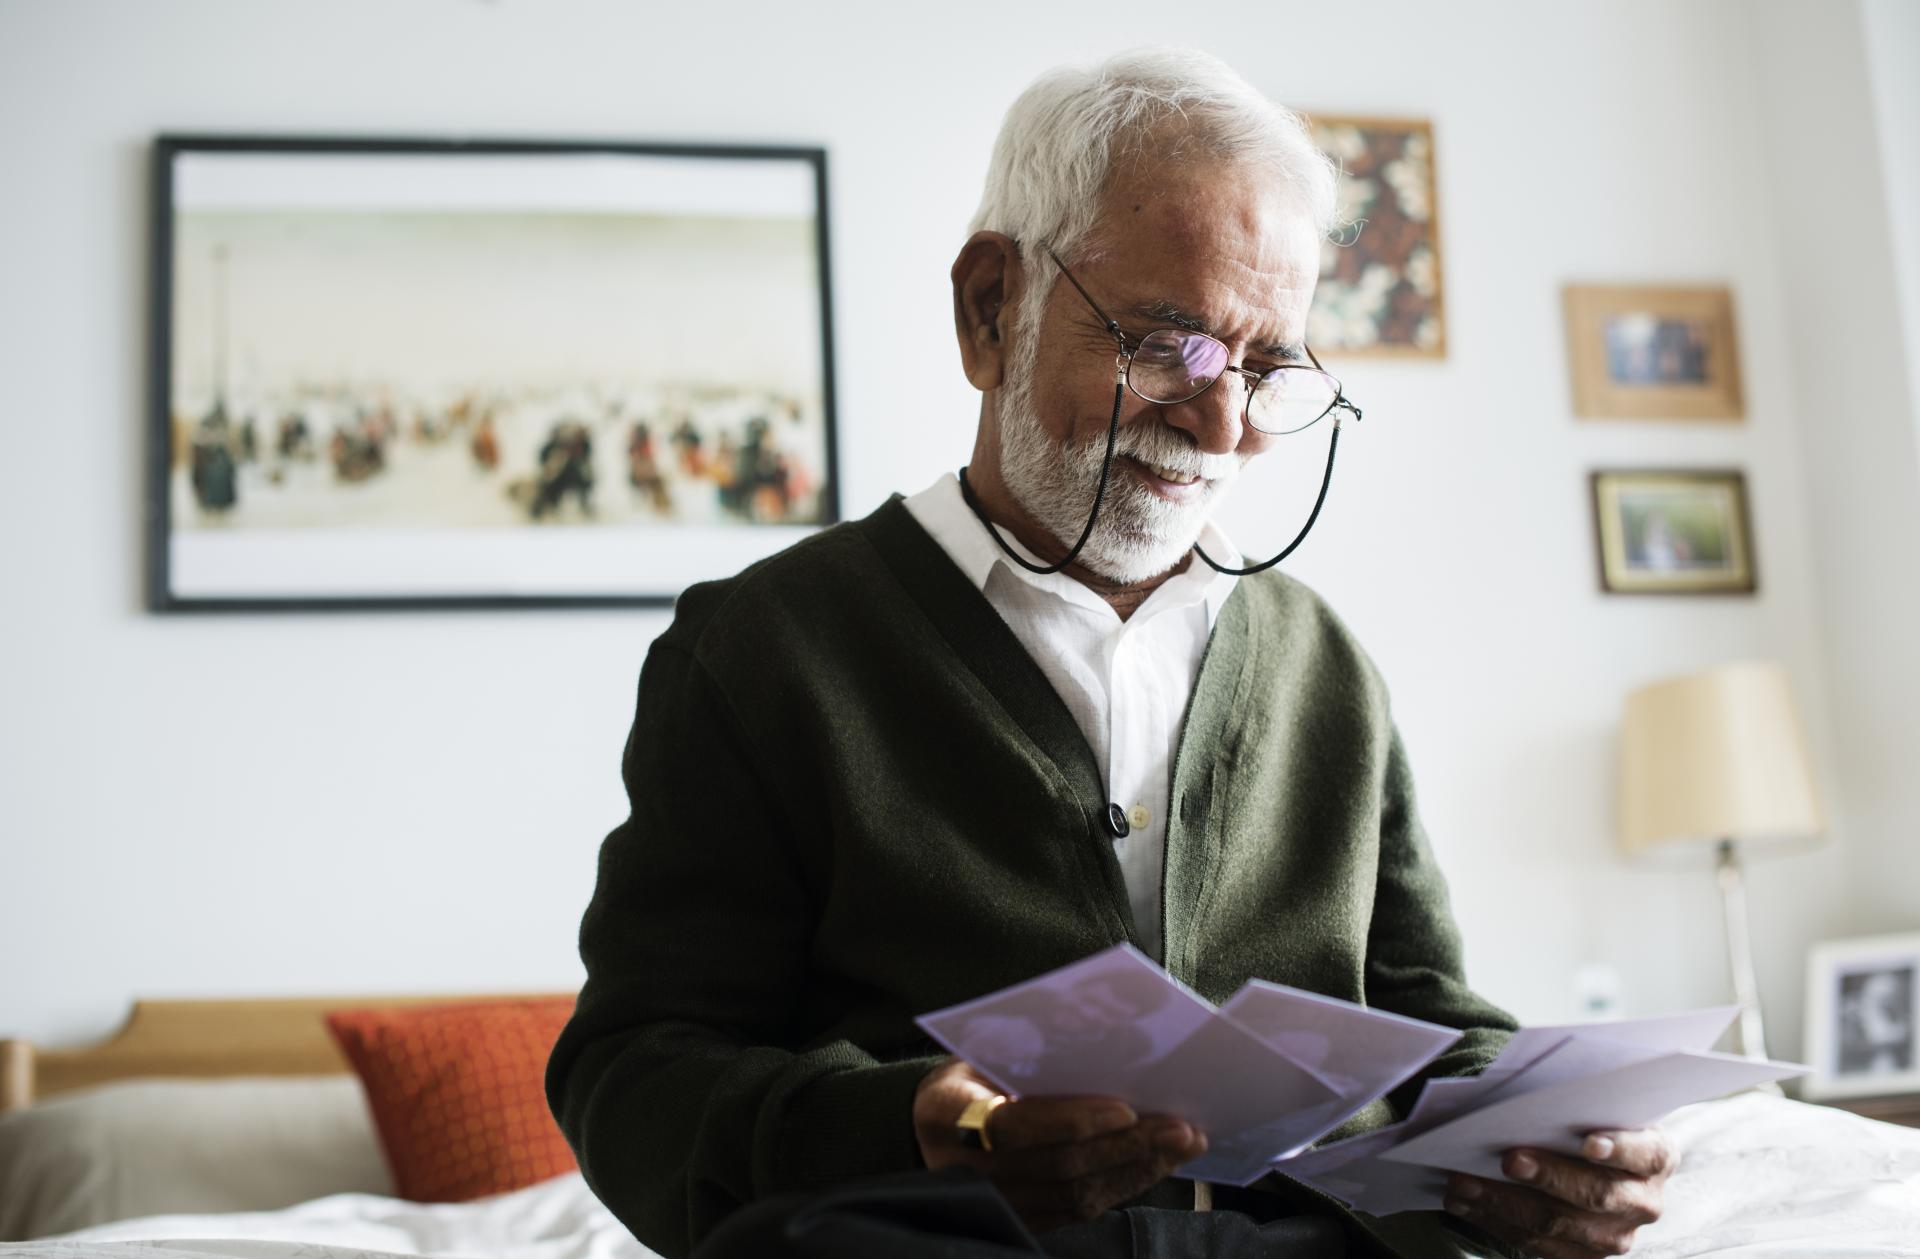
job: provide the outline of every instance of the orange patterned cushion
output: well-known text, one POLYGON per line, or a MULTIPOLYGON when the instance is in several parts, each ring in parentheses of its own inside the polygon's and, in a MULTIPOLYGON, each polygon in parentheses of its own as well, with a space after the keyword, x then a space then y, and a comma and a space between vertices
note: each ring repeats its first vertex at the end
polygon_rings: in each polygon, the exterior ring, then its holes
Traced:
POLYGON ((325 1016, 329 1030, 360 1077, 399 1197, 422 1202, 456 1202, 521 1188, 577 1168, 576 1160, 547 1105, 543 1085, 546 1061, 575 1004, 570 997, 328 1011, 325 1016))

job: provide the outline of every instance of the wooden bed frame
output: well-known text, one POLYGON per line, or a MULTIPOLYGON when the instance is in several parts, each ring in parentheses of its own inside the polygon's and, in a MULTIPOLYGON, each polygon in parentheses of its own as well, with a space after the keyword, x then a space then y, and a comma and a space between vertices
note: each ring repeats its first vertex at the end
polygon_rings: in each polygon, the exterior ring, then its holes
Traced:
POLYGON ((491 1000, 573 998, 569 992, 493 993, 238 999, 136 1000, 127 1021, 110 1038, 92 1045, 45 1050, 24 1039, 0 1039, 0 1115, 62 1092, 133 1077, 212 1077, 254 1075, 330 1075, 350 1071, 321 1018, 325 1010, 454 1003, 491 1000))

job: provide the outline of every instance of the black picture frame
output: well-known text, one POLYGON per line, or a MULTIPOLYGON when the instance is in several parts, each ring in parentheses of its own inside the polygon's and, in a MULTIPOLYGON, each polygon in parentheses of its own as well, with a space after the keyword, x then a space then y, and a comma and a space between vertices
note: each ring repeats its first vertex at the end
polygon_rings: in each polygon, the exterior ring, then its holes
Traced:
MULTIPOLYGON (((731 145, 575 140, 164 133, 152 141, 150 177, 150 266, 147 435, 146 592, 148 609, 157 613, 367 611, 670 606, 688 583, 729 574, 802 534, 836 523, 841 517, 835 383, 827 154, 822 146, 731 145), (815 301, 807 305, 818 319, 817 415, 807 417, 817 431, 818 468, 808 467, 810 518, 773 524, 741 523, 704 531, 739 537, 704 565, 698 549, 712 539, 681 544, 673 538, 649 538, 647 544, 679 570, 655 579, 636 575, 633 588, 566 590, 521 588, 211 591, 203 586, 184 587, 173 544, 182 531, 175 510, 181 434, 175 379, 179 170, 183 159, 204 154, 324 161, 329 158, 536 159, 582 163, 583 170, 630 158, 657 159, 750 171, 785 163, 809 174, 815 301)), ((612 533, 611 525, 578 525, 541 528, 541 535, 612 533)), ((215 374, 215 397, 224 417, 225 365, 215 374)), ((633 527, 631 534, 682 528, 670 522, 633 527)), ((566 508, 563 490, 552 508, 557 516, 566 508)), ((585 512, 589 496, 579 493, 578 507, 585 512)), ((255 555, 254 569, 272 569, 255 555)))

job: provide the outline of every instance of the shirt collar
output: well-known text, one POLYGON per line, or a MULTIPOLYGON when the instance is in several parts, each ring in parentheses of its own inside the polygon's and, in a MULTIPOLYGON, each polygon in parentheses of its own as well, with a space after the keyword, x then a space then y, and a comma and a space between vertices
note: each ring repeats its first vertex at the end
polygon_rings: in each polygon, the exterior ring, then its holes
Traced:
MULTIPOLYGON (((965 501, 956 475, 947 471, 925 489, 907 499, 905 505, 949 555, 975 588, 983 590, 996 569, 1075 604, 1116 614, 1094 591, 1063 573, 1035 574, 1009 561, 965 501)), ((1209 629, 1214 625, 1238 578, 1214 570, 1195 553, 1184 570, 1172 576, 1151 594, 1140 610, 1149 614, 1205 602, 1209 629)), ((1198 541, 1216 561, 1228 567, 1241 567, 1242 556, 1213 521, 1206 523, 1198 541)), ((998 533, 1018 555, 1036 564, 1051 563, 1033 554, 1005 529, 998 533)))

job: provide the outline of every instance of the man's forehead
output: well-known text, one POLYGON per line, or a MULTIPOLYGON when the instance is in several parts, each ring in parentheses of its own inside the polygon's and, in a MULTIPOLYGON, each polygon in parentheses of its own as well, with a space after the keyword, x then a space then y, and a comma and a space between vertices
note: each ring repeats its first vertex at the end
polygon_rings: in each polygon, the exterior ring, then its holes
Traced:
POLYGON ((1319 235, 1311 219, 1277 190, 1249 178, 1200 172, 1156 181, 1128 180, 1110 189, 1098 234, 1100 268, 1110 279, 1118 317, 1161 320, 1230 340, 1243 337, 1267 354, 1298 352, 1319 264, 1319 235))
POLYGON ((1262 251, 1265 242, 1318 235, 1310 216, 1289 187, 1266 168, 1198 161, 1131 165, 1117 172, 1102 192, 1100 219, 1117 231, 1146 230, 1187 247, 1228 244, 1239 257, 1262 251))

